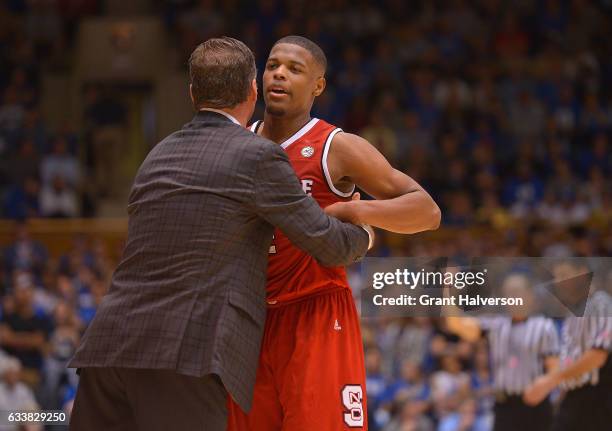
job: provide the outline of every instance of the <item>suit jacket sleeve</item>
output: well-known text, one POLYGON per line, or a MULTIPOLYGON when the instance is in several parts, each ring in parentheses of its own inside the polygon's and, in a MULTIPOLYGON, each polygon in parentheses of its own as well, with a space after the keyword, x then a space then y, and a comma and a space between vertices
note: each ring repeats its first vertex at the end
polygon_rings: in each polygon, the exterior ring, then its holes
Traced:
POLYGON ((266 145, 258 162, 254 180, 255 184, 254 204, 256 213, 271 224, 277 227, 290 239, 293 244, 310 254, 322 264, 328 266, 349 265, 362 258, 368 251, 369 235, 363 228, 349 223, 344 223, 335 218, 326 215, 315 200, 304 193, 285 153, 279 145, 266 145))

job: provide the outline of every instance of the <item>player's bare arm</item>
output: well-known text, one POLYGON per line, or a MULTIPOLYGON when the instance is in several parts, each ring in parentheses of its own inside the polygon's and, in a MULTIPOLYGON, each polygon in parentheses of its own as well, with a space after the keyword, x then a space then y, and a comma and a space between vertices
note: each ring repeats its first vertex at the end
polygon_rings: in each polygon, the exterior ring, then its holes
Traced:
POLYGON ((377 200, 354 200, 344 203, 337 203, 326 208, 326 212, 337 217, 399 233, 408 234, 437 229, 440 223, 441 213, 439 207, 428 193, 412 178, 391 166, 382 154, 366 140, 356 135, 348 133, 338 133, 333 139, 328 160, 328 166, 331 178, 335 186, 341 190, 349 190, 353 183, 377 200))

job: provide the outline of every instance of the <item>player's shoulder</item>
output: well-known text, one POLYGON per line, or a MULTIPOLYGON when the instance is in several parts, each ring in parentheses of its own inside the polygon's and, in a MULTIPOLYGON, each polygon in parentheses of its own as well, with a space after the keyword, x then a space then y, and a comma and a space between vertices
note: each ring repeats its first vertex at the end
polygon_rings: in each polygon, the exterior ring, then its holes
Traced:
POLYGON ((357 160, 361 160, 369 156, 372 146, 368 141, 358 135, 340 130, 339 132, 334 134, 330 143, 329 155, 335 160, 340 161, 353 162, 357 160))
POLYGON ((357 146, 357 147, 365 145, 370 145, 370 143, 364 138, 356 134, 346 132, 340 129, 339 132, 334 135, 333 142, 334 146, 347 147, 353 147, 357 146))

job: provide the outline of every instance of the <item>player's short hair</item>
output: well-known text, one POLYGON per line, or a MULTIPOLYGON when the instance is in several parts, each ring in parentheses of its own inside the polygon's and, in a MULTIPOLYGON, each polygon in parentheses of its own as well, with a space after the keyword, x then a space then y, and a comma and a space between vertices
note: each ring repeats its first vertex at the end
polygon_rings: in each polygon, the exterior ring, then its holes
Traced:
POLYGON ((324 73, 325 73, 327 66, 327 60, 325 54, 321 48, 314 42, 309 39, 302 36, 290 35, 291 36, 286 36, 278 40, 274 45, 275 46, 282 43, 291 44, 299 46, 305 49, 312 55, 315 60, 322 68, 324 73))
POLYGON ((189 60, 189 72, 195 109, 207 107, 212 108, 231 108, 247 100, 252 81, 256 75, 256 69, 254 56, 251 50, 241 41, 228 37, 210 38, 198 46, 192 53, 189 60))

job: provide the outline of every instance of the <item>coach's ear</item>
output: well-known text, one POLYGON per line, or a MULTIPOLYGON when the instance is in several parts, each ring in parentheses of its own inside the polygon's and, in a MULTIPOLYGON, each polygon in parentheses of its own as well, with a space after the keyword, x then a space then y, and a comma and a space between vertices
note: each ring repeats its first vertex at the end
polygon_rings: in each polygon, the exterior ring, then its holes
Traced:
POLYGON ((318 78, 317 77, 315 89, 313 93, 314 96, 317 97, 321 94, 322 94, 326 86, 326 81, 325 77, 322 76, 318 78))
POLYGON ((190 98, 192 102, 192 104, 195 108, 195 102, 192 90, 192 85, 190 82, 189 87, 189 92, 190 98))
POLYGON ((254 99, 256 102, 258 95, 258 91, 256 78, 255 77, 252 81, 251 86, 249 98, 249 100, 253 101, 254 99))

